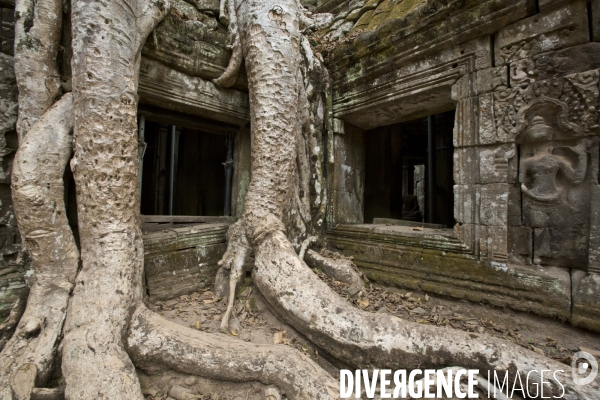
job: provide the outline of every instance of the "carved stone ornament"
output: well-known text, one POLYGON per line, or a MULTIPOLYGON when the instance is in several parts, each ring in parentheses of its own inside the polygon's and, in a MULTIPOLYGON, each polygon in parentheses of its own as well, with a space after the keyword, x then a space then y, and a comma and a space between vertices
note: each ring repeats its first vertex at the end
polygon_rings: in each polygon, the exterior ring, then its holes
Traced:
POLYGON ((533 228, 534 264, 560 265, 576 268, 584 268, 587 264, 587 244, 589 233, 590 207, 590 161, 589 148, 594 140, 584 137, 584 131, 577 125, 568 121, 569 110, 566 104, 555 99, 542 96, 522 108, 517 115, 517 135, 515 140, 519 147, 519 180, 522 196, 522 225, 533 228))

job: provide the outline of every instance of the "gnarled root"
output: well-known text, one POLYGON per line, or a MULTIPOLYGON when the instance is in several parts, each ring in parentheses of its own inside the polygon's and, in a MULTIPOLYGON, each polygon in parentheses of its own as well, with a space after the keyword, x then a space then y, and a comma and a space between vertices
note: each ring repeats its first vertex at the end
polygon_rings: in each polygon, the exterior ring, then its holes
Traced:
POLYGON ((341 257, 339 258, 327 257, 312 250, 308 250, 304 259, 307 265, 313 268, 319 268, 328 276, 334 279, 354 286, 360 290, 365 290, 365 284, 359 273, 357 271, 353 262, 349 259, 341 257))
MULTIPOLYGON (((509 371, 512 377, 517 370, 524 373, 534 370, 566 370, 563 365, 531 351, 516 346, 512 343, 485 335, 475 335, 450 329, 418 324, 385 315, 366 312, 355 308, 336 294, 309 269, 296 255, 290 243, 281 231, 274 231, 255 243, 256 256, 254 280, 256 286, 273 308, 287 322, 333 356, 351 365, 363 368, 385 366, 389 368, 441 368, 451 365, 461 365, 479 370, 483 374, 490 370, 509 371)), ((590 386, 575 386, 569 374, 560 374, 561 382, 565 388, 565 399, 585 399, 598 397, 599 390, 590 386)), ((546 391, 558 397, 561 393, 560 385, 550 377, 550 383, 546 391)))
POLYGON ((51 373, 65 317, 68 302, 78 268, 79 254, 66 216, 63 175, 72 151, 73 105, 71 93, 65 95, 31 128, 15 157, 12 178, 13 201, 19 227, 30 253, 35 273, 26 308, 15 333, 5 346, 0 356, 0 388, 3 399, 18 398, 31 395, 34 386, 43 386, 51 373))
POLYGON ((220 268, 217 274, 215 285, 215 296, 220 297, 224 297, 226 293, 228 296, 228 305, 220 326, 222 332, 229 333, 229 321, 233 307, 237 285, 241 283, 244 275, 243 273, 245 260, 251 249, 246 238, 245 230, 246 226, 242 219, 230 226, 227 234, 228 246, 225 254, 218 264, 220 268))
POLYGON ((220 77, 212 80, 215 85, 221 87, 226 88, 230 87, 234 84, 239 72, 243 59, 243 54, 238 26, 236 9, 234 0, 221 0, 221 9, 220 20, 228 26, 232 50, 232 54, 226 69, 220 77), (227 16, 224 12, 225 6, 227 6, 227 16))
POLYGON ((159 366, 185 373, 209 378, 233 381, 258 381, 266 385, 274 385, 281 389, 290 399, 328 399, 337 398, 339 386, 335 380, 314 362, 290 347, 281 345, 256 345, 220 335, 209 334, 181 326, 169 321, 140 305, 132 317, 128 338, 128 352, 137 367, 146 370, 152 370, 159 366))

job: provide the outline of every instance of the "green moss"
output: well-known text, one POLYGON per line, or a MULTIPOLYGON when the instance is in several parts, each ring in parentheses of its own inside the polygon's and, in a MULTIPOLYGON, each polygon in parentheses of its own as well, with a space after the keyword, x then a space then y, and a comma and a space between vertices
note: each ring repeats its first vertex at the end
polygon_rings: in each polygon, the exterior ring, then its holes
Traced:
POLYGON ((393 8, 390 14, 390 18, 394 19, 399 18, 404 18, 417 8, 417 6, 425 2, 424 0, 403 0, 393 6, 393 8))

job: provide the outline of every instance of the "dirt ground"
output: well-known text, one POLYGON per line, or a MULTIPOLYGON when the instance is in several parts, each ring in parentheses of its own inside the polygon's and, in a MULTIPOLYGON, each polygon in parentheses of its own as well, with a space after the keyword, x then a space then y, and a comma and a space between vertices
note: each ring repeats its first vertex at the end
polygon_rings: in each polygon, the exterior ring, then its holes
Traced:
MULTIPOLYGON (((571 356, 582 348, 600 351, 600 335, 573 327, 566 323, 536 316, 463 301, 458 301, 435 297, 424 293, 408 292, 367 282, 367 292, 363 293, 348 285, 331 279, 317 269, 313 271, 338 293, 354 305, 368 311, 388 314, 419 323, 443 326, 502 338, 565 363, 565 370, 570 372, 571 356)), ((252 286, 251 279, 247 278, 237 294, 229 335, 235 336, 242 340, 258 344, 284 344, 299 350, 316 361, 337 379, 339 375, 339 369, 345 366, 321 353, 294 329, 278 320, 252 286)), ((200 378, 170 372, 162 375, 152 376, 139 375, 146 399, 165 400, 199 399, 206 400, 230 400, 279 399, 278 391, 258 383, 232 383, 200 378)), ((168 319, 185 326, 220 335, 219 325, 226 308, 225 300, 215 298, 210 287, 194 293, 163 302, 152 303, 148 306, 168 319)))

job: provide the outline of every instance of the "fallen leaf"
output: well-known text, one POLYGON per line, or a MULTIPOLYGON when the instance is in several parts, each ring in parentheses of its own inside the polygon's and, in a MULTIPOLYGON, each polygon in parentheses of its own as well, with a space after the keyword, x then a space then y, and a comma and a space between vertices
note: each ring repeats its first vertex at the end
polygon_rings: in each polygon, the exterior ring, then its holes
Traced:
POLYGON ((368 299, 364 298, 362 298, 358 300, 358 304, 359 308, 363 309, 363 310, 367 308, 368 307, 370 303, 368 299))
POLYGON ((273 337, 273 343, 276 344, 287 344, 286 331, 284 330, 282 331, 276 332, 273 337))

